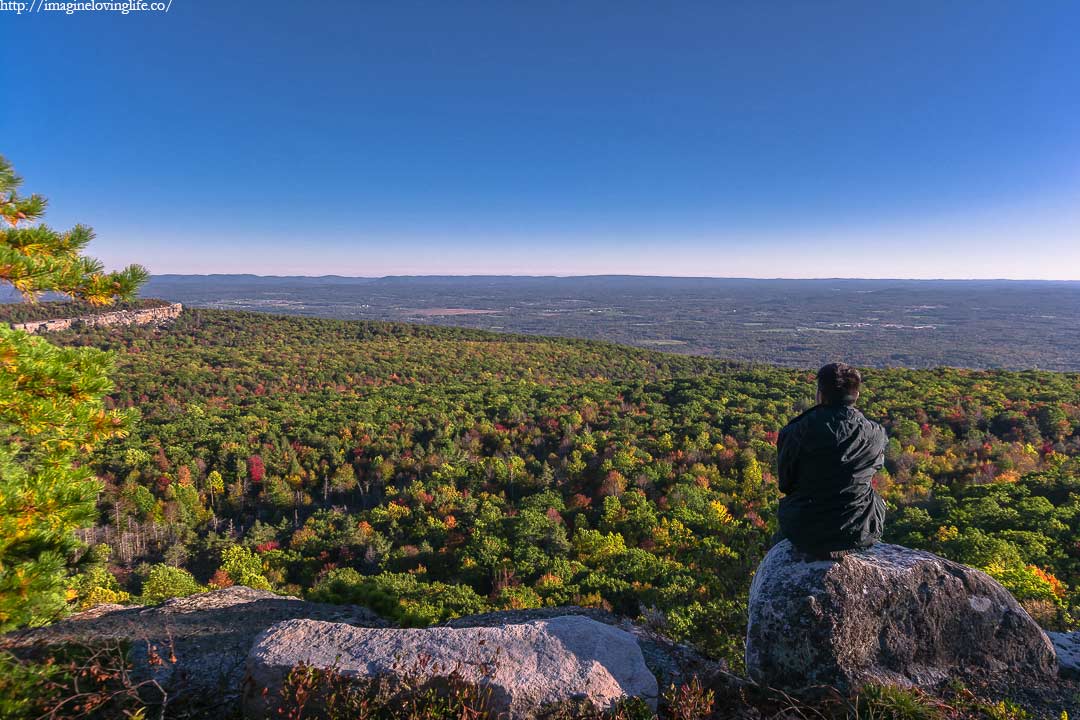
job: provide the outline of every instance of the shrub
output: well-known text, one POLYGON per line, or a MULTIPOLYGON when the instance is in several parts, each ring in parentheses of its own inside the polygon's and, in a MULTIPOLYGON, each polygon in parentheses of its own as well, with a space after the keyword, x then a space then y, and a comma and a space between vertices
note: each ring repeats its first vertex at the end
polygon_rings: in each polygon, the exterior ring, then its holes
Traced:
POLYGON ((146 718, 149 706, 161 707, 168 697, 154 679, 134 680, 126 645, 114 642, 91 645, 71 645, 50 648, 46 657, 20 658, 5 652, 0 652, 0 716, 6 720, 27 720, 45 718, 52 720, 73 720, 77 718, 146 718))
POLYGON ((75 605, 78 610, 84 610, 105 603, 121 604, 130 602, 130 594, 122 590, 118 582, 104 563, 90 565, 86 570, 73 578, 71 588, 75 596, 75 605))
POLYGON ((331 570, 308 594, 308 599, 323 602, 361 605, 369 608, 382 616, 396 621, 405 627, 419 627, 461 616, 483 612, 489 608, 482 598, 469 586, 437 582, 425 583, 408 574, 386 573, 373 576, 364 576, 352 568, 331 570))
POLYGON ((871 685, 863 688, 855 703, 855 717, 870 720, 942 720, 945 716, 941 706, 919 691, 891 686, 871 685))
POLYGON ((205 591, 205 588, 200 585, 190 573, 182 569, 163 564, 158 564, 151 567, 142 588, 141 601, 145 604, 156 604, 171 598, 187 596, 205 591))
POLYGON ((666 710, 666 715, 673 720, 706 720, 711 716, 715 699, 714 691, 703 688, 698 678, 694 676, 690 682, 677 687, 673 685, 664 694, 663 699, 666 710))
POLYGON ((439 682, 419 682, 408 674, 398 678, 358 679, 341 675, 335 668, 322 669, 302 664, 293 668, 282 687, 275 716, 295 720, 306 718, 324 718, 328 720, 485 720, 494 717, 488 710, 489 692, 454 675, 439 682))

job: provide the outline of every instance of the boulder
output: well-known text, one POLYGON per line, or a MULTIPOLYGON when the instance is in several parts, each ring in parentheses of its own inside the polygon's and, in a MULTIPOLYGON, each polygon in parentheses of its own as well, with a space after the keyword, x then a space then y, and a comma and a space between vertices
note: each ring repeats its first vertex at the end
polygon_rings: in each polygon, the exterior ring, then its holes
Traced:
POLYGON ((257 635, 275 623, 292 618, 307 618, 384 627, 387 623, 367 608, 316 603, 241 586, 233 587, 171 600, 151 607, 102 605, 45 627, 22 630, 0 637, 0 649, 20 654, 45 654, 57 646, 114 644, 130 648, 133 672, 137 680, 153 677, 168 694, 170 705, 195 705, 208 717, 226 717, 238 711, 246 657, 257 635))
POLYGON ((451 619, 444 624, 452 628, 495 627, 523 623, 569 615, 580 615, 605 624, 612 625, 632 635, 637 642, 648 668, 656 678, 661 688, 686 684, 695 678, 708 684, 727 685, 739 681, 728 670, 725 661, 708 658, 690 646, 672 640, 662 633, 664 620, 655 621, 655 614, 648 612, 641 618, 642 622, 635 622, 599 608, 574 606, 552 607, 496 611, 451 619))
POLYGON ((756 682, 791 691, 826 685, 849 691, 871 682, 932 688, 949 679, 1006 687, 1053 682, 1058 671, 1052 642, 1008 591, 986 574, 932 554, 895 545, 879 544, 836 561, 814 560, 803 555, 785 540, 771 549, 756 572, 750 592, 746 655, 747 671, 756 682))
POLYGON ((637 642, 631 634, 584 616, 566 616, 496 627, 404 629, 371 629, 318 621, 292 620, 276 624, 259 635, 248 656, 249 692, 245 699, 245 713, 252 718, 273 715, 282 684, 293 667, 299 664, 338 671, 342 676, 369 679, 407 680, 410 687, 427 686, 453 675, 486 691, 490 709, 497 717, 513 719, 533 718, 539 710, 569 702, 590 701, 597 709, 607 709, 627 696, 639 696, 655 707, 658 692, 657 681, 647 667, 637 642))

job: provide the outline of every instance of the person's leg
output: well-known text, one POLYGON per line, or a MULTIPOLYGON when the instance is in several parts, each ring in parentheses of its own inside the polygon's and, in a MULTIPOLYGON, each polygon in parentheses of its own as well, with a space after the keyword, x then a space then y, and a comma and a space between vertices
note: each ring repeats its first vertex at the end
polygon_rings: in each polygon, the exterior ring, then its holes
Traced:
POLYGON ((831 551, 825 550, 803 548, 798 546, 794 546, 795 551, 801 555, 804 561, 810 562, 817 561, 838 561, 850 554, 857 553, 872 546, 873 544, 865 546, 831 551))

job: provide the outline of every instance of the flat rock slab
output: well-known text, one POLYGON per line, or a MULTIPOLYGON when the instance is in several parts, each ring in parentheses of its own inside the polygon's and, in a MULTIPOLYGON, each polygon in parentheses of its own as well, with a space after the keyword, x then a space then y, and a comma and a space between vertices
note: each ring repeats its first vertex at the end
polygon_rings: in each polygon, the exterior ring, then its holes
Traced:
POLYGON ((282 684, 292 668, 300 663, 336 671, 345 676, 371 679, 408 677, 415 686, 455 674, 465 682, 477 685, 490 693, 490 709, 496 716, 515 720, 534 717, 540 709, 569 701, 590 701, 599 709, 606 709, 627 696, 639 696, 655 708, 658 686, 633 635, 583 616, 567 616, 496 627, 405 629, 374 629, 307 620, 291 620, 276 624, 258 637, 248 657, 247 667, 251 683, 244 709, 251 718, 272 715, 282 684))
POLYGON ((1060 675, 1067 678, 1080 679, 1080 632, 1048 632, 1047 634, 1054 646, 1057 654, 1060 675))
POLYGON ((14 632, 0 638, 0 648, 17 652, 68 644, 96 644, 114 642, 130 645, 133 668, 138 677, 151 676, 166 688, 171 700, 211 706, 223 716, 238 709, 246 656, 256 636, 272 624, 291 618, 307 618, 385 627, 386 622, 366 608, 315 603, 240 586, 170 600, 154 607, 102 605, 48 626, 14 632), (152 652, 167 660, 157 665, 149 663, 147 659, 152 652), (176 662, 168 660, 174 654, 176 662))
POLYGON ((926 552, 883 543, 835 561, 811 561, 785 540, 772 548, 757 570, 750 592, 746 663, 749 674, 757 682, 789 690, 828 685, 847 691, 872 682, 931 688, 952 678, 1004 687, 1053 682, 1057 675, 1057 659, 1051 641, 1006 589, 984 573, 926 552))

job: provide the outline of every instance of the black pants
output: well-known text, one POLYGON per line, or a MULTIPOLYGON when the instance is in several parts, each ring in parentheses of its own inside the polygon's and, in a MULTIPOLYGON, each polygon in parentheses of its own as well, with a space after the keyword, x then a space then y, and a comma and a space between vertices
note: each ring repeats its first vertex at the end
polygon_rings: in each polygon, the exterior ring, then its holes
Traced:
MULTIPOLYGON (((873 544, 863 547, 835 550, 819 550, 802 548, 792 543, 795 549, 809 559, 817 561, 824 560, 828 560, 837 561, 848 555, 864 550, 873 544)), ((775 545, 785 539, 784 535, 778 530, 774 535, 771 542, 770 547, 775 545)))

